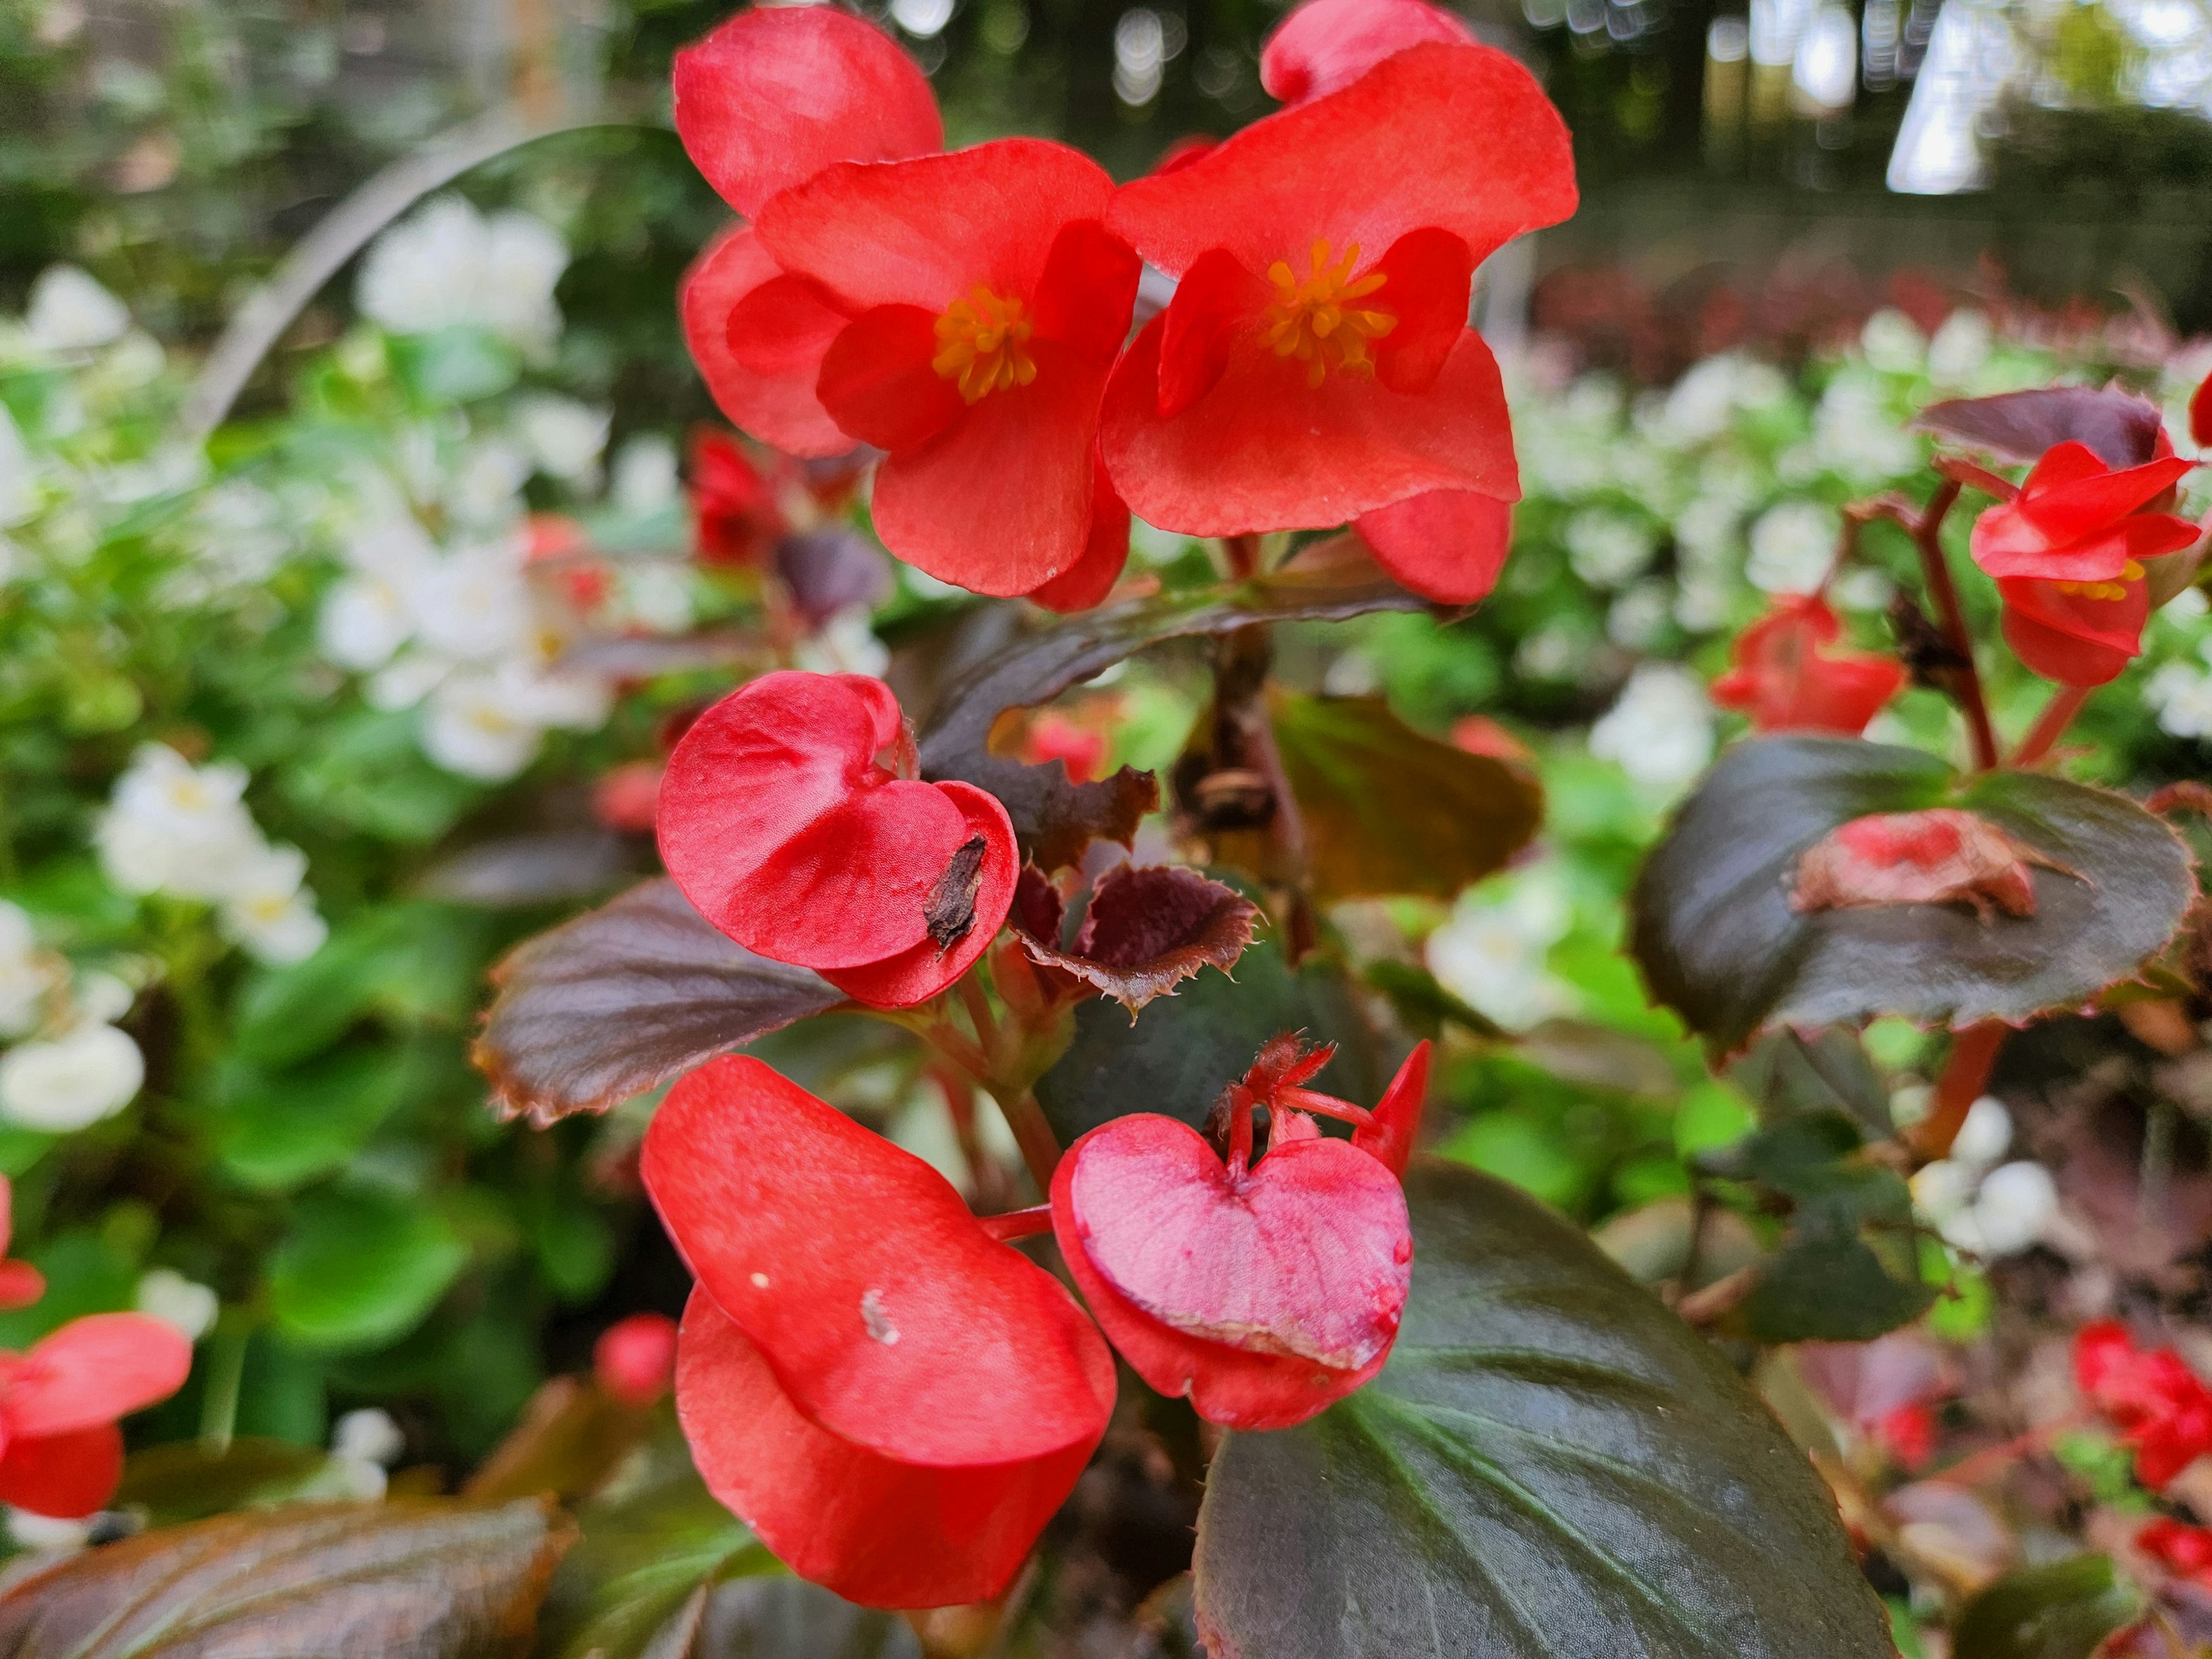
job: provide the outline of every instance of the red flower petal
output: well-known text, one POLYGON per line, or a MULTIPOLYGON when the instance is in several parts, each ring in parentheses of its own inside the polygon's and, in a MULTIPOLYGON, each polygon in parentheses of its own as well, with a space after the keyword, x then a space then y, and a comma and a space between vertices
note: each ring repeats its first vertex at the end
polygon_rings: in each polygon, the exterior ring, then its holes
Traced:
POLYGON ((172 1326, 136 1312, 88 1315, 72 1321, 37 1342, 0 1384, 0 1419, 10 1438, 40 1438, 106 1425, 167 1398, 183 1384, 191 1369, 191 1344, 172 1326))
POLYGON ((1130 246, 1097 219, 1081 219, 1062 225, 1054 238, 1035 295, 1034 323, 1036 337, 1057 341, 1104 367, 1110 367, 1127 341, 1130 317, 1142 271, 1142 263, 1130 246))
POLYGON ((1094 459, 1091 520, 1084 552, 1075 564, 1030 592, 1032 601, 1058 613, 1067 614, 1091 608, 1104 600, 1125 568, 1130 548, 1131 514, 1116 494, 1101 461, 1094 459))
POLYGON ((718 406, 733 423, 762 441, 794 455, 817 457, 844 453, 854 446, 823 409, 814 390, 823 355, 848 318, 823 302, 814 286, 783 276, 749 227, 738 227, 713 242, 685 274, 679 301, 687 344, 718 406), (745 333, 749 357, 776 366, 766 370, 747 367, 734 351, 730 334, 741 303, 757 295, 760 303, 747 313, 761 322, 762 331, 745 333))
POLYGON ((1262 49, 1260 69, 1262 88, 1285 104, 1297 104, 1335 90, 1401 51, 1422 42, 1473 43, 1476 36, 1463 19, 1424 0, 1309 0, 1289 15, 1273 31, 1262 49))
POLYGON ((1267 304, 1273 290, 1222 248, 1203 253, 1182 277, 1163 315, 1158 345, 1157 413, 1164 419, 1181 413, 1217 384, 1229 366, 1231 349, 1239 333, 1249 329, 1267 304))
POLYGON ((1402 1176, 1417 1146, 1421 1118, 1426 1096, 1431 1054, 1431 1043, 1425 1038, 1410 1052, 1373 1109, 1371 1123, 1355 1128, 1352 1145, 1379 1160, 1395 1176, 1402 1176))
MULTIPOLYGON (((677 1374, 678 1413, 700 1472, 716 1498, 739 1516, 793 1571, 861 1605, 902 1609, 987 1601, 1002 1592, 1021 1566, 1036 1537, 1075 1486, 1099 1434, 1028 1460, 943 1468, 894 1460, 830 1431, 799 1411, 758 1349, 702 1290, 695 1290, 683 1323, 677 1374)), ((1098 1344, 1102 1376, 1110 1395, 1113 1367, 1098 1344)), ((901 1415, 911 1408, 900 1401, 889 1407, 901 1415)), ((1018 1397, 1002 1403, 1018 1415, 1018 1397)))
POLYGON ((2084 445, 2069 440, 2050 450, 2026 479, 2018 503, 2053 540, 2073 539, 2105 526, 2156 500, 2193 468, 2194 463, 2169 455, 2133 468, 2110 470, 2084 445))
POLYGON ((1388 278, 1379 296, 1396 317, 1396 325, 1375 344, 1376 372, 1382 383, 1394 392, 1424 392, 1435 383, 1468 324, 1474 262, 1466 242, 1449 232, 1431 228, 1411 231, 1392 244, 1375 269, 1388 278))
POLYGON ((1403 586, 1441 604, 1468 605, 1480 600, 1492 591, 1511 547, 1511 502, 1467 490, 1434 490, 1360 514, 1353 526, 1385 570, 1403 586))
POLYGON ((1054 341, 1031 343, 1037 374, 1032 384, 991 392, 970 406, 955 424, 927 444, 893 453, 879 467, 872 505, 874 527, 887 548, 933 576, 988 595, 1008 596, 1029 592, 1078 564, 1090 543, 1099 401, 1106 370, 1054 341))
POLYGON ((2005 579, 1997 583, 2003 603, 2002 629, 2006 641, 2022 662, 2034 672, 2057 683, 2083 687, 2100 685, 2114 678, 2141 650, 2140 636, 2149 611, 2147 581, 2138 579, 2121 583, 2124 596, 2109 599, 2059 582, 2005 579))
POLYGON ((931 362, 937 350, 934 313, 915 306, 894 305, 872 307, 842 330, 822 362, 818 392, 824 407, 841 428, 854 437, 890 452, 911 447, 942 432, 959 419, 968 408, 956 383, 938 374, 931 362))
POLYGON ((1496 365, 1478 334, 1465 329, 1435 386, 1418 396, 1392 392, 1374 378, 1333 371, 1318 387, 1309 386, 1304 363, 1268 352, 1255 336, 1239 341, 1219 383, 1173 419, 1157 416, 1161 321, 1155 320, 1132 343, 1107 386, 1099 441, 1115 485, 1135 514, 1152 524, 1198 536, 1332 526, 1434 490, 1463 490, 1507 501, 1520 495, 1507 411, 1496 365))
POLYGON ((678 1082, 659 1110, 643 1144, 641 1176, 660 1216, 708 1294, 760 1352, 797 1411, 828 1433, 897 1462, 947 1468, 1024 1462, 1096 1444, 1115 1395, 1111 1361, 1096 1333, 1057 1281, 1010 1247, 991 1239, 948 1182, 928 1166, 747 1056, 717 1059, 678 1082))
POLYGON ((780 672, 751 682, 695 720, 672 755, 659 799, 659 836, 665 866, 700 914, 740 944, 777 959, 823 969, 862 969, 907 953, 922 953, 941 969, 978 952, 997 930, 1010 902, 1017 864, 1012 829, 994 799, 965 785, 935 785, 896 779, 874 757, 903 737, 899 712, 889 689, 870 678, 780 672))
POLYGON ((1282 258, 1302 266, 1316 239, 1340 250, 1356 243, 1375 256, 1408 232, 1434 226, 1461 237, 1477 263, 1513 235, 1567 218, 1577 202, 1567 128, 1528 70, 1505 53, 1482 46, 1425 44, 1399 53, 1344 88, 1257 122, 1185 167, 1136 180, 1121 189, 1107 222, 1150 262, 1178 276, 1211 248, 1225 247, 1254 273, 1282 258))
POLYGON ((47 1286, 42 1273, 30 1263, 17 1260, 0 1261, 0 1310, 19 1309, 34 1304, 43 1297, 47 1286))
POLYGON ((1380 1160, 1338 1139, 1281 1139, 1256 1166, 1234 1178, 1204 1139, 1177 1120, 1143 1113, 1119 1118, 1083 1136, 1063 1158, 1053 1184, 1055 1236, 1087 1296, 1097 1283, 1114 1293, 1092 1298, 1093 1314, 1149 1384, 1169 1395, 1188 1393, 1200 1416, 1238 1428, 1283 1427, 1304 1419, 1364 1382, 1383 1361, 1395 1338, 1410 1280, 1411 1242, 1403 1195, 1395 1177, 1380 1160), (1285 1364, 1255 1366, 1240 1362, 1255 1355, 1285 1364), (1241 1356, 1224 1364, 1223 1349, 1241 1356))
POLYGON ((835 166, 771 201, 758 217, 760 237, 786 270, 817 279, 858 309, 891 304, 915 304, 936 314, 981 284, 1000 295, 1029 301, 1036 295, 1057 236, 1072 221, 1103 219, 1115 191, 1110 178, 1090 159, 1063 145, 1036 139, 1001 139, 951 154, 876 166, 835 166))
POLYGON ((676 1358, 678 1334, 677 1323, 661 1313, 642 1312, 625 1317, 607 1328, 594 1344, 592 1371, 601 1390, 624 1404, 640 1408, 653 1404, 669 1391, 676 1358))
POLYGON ((1758 731, 1819 730, 1858 736, 1875 714, 1904 687, 1907 676, 1900 665, 1889 657, 1853 653, 1827 653, 1823 648, 1839 637, 1839 624, 1831 609, 1816 594, 1779 599, 1769 613, 1746 629, 1731 647, 1735 666, 1715 681, 1711 690, 1717 704, 1747 713, 1758 731))
POLYGON ((119 1486, 124 1468, 125 1443, 121 1432, 112 1422, 63 1433, 10 1441, 0 1460, 0 1501, 43 1516, 76 1520, 99 1512, 119 1486))
POLYGON ((941 121, 927 77, 887 35, 854 16, 828 7, 761 7, 743 11, 675 56, 672 75, 675 125, 687 151, 716 191, 740 213, 753 218, 769 198, 836 161, 886 161, 934 151, 943 145, 941 121))
POLYGON ((2191 395, 2189 408, 2189 425, 2192 441, 2201 448, 2212 447, 2212 374, 2209 374, 2191 395))

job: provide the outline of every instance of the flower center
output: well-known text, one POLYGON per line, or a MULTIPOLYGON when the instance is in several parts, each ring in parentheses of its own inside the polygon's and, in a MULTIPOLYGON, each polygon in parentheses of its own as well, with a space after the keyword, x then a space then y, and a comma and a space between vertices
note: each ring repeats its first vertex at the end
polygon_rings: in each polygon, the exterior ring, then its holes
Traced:
POLYGON ((964 400, 971 405, 993 391, 1030 384, 1036 376, 1036 362, 1027 349, 1033 327, 1019 299, 1000 296, 979 283, 967 299, 957 301, 934 323, 938 349, 931 365, 939 376, 956 382, 964 400))
POLYGON ((1317 240, 1310 251, 1310 272, 1301 279, 1286 262, 1276 261, 1267 273, 1278 291, 1266 314, 1267 343, 1278 357, 1295 357, 1305 363, 1308 386, 1318 388, 1332 367, 1351 374, 1371 374, 1375 368, 1367 343, 1390 332, 1398 320, 1389 310, 1358 307, 1352 304, 1382 289, 1387 280, 1384 273, 1374 270, 1353 281, 1360 251, 1358 244, 1349 244, 1340 262, 1330 264, 1331 245, 1317 240))
POLYGON ((2118 580, 2101 581, 2061 581, 2055 584, 2060 592, 2095 600, 2118 602, 2127 597, 2126 583, 2144 580, 2146 572, 2139 561, 2129 560, 2118 580))

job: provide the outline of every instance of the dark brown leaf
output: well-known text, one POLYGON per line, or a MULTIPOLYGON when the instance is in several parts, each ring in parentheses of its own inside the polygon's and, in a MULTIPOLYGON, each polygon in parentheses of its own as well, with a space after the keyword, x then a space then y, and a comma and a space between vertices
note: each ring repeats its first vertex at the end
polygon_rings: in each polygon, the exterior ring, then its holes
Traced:
POLYGON ((857 532, 841 525, 788 535, 779 541, 775 550, 775 569, 791 592, 794 604, 812 626, 818 628, 839 611, 858 606, 873 607, 890 594, 894 582, 885 555, 857 532))
POLYGON ((546 1494, 569 1500, 592 1493, 653 1427, 654 1413, 617 1401, 587 1379, 565 1376, 550 1378, 531 1397, 518 1422, 463 1487, 463 1496, 478 1503, 494 1503, 546 1494))
POLYGON ((1077 860, 1093 838, 1129 842, 1139 821, 1159 803, 1157 780, 1126 767, 1109 779, 1074 784, 1059 760, 1035 766, 990 752, 989 731, 1005 709, 1041 704, 1151 645, 1170 638, 1221 635, 1250 624, 1303 620, 1340 620, 1373 611, 1419 609, 1422 602, 1383 576, 1352 538, 1345 536, 1304 551, 1285 570, 1223 587, 1156 596, 1111 605, 1020 635, 947 682, 921 726, 921 771, 929 781, 962 780, 986 788, 1005 804, 1028 858, 1048 872, 1077 860))
POLYGON ((534 1636, 538 1605, 575 1529, 548 1501, 529 1501, 489 1508, 452 1500, 414 1498, 375 1505, 303 1505, 222 1516, 79 1553, 0 1595, 0 1651, 17 1659, 463 1659, 524 1654, 534 1636))
POLYGON ((2110 467, 2121 470, 2150 461, 2163 416, 2158 404, 2116 386, 2100 390, 2081 387, 2052 387, 1936 403, 1923 410, 1914 424, 1942 438, 2017 464, 2032 464, 2053 445, 2071 440, 2084 444, 2110 467))
POLYGON ((520 945, 492 971, 498 992, 471 1057, 493 1083, 495 1103, 505 1116, 526 1115, 541 1125, 572 1113, 604 1110, 731 1048, 839 1005, 843 994, 811 971, 759 957, 732 942, 698 916, 671 880, 659 878, 641 884, 608 904, 520 945))
MULTIPOLYGON (((1251 941, 1260 910, 1233 890, 1184 867, 1121 865, 1100 877, 1077 938, 1065 951, 1057 947, 1057 915, 1049 933, 1031 933, 1015 918, 1026 952, 1035 962, 1061 969, 1134 1012, 1209 964, 1227 973, 1251 941)), ((1033 913, 1042 920, 1049 908, 1040 902, 1033 913)))

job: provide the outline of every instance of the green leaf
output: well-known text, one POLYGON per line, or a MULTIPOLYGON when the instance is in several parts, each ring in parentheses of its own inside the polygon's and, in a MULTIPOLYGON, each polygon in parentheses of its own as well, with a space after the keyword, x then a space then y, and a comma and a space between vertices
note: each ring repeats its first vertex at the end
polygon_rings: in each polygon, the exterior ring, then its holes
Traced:
POLYGON ((1920 751, 1837 738, 1751 738, 1731 748, 1680 811, 1640 874, 1634 894, 1632 947, 1652 993, 1723 1051, 1734 1051, 1763 1027, 1856 1024, 1885 1013, 1955 1028, 1991 1018, 2018 1022, 2052 1008, 2080 1006, 2113 981, 2130 976, 2170 939, 2196 890, 2187 848, 2169 826, 2124 797, 2038 774, 2004 771, 1960 779, 1939 760, 1920 751), (1798 857, 1838 825, 1860 816, 1941 806, 1970 809, 2074 872, 2034 869, 2035 915, 1980 921, 1961 904, 1911 903, 1796 914, 1789 901, 1798 857))
POLYGON ((266 1190, 285 1190, 344 1165, 426 1075, 420 1053, 406 1046, 346 1049, 275 1075, 248 1075, 228 1091, 213 1138, 225 1169, 246 1185, 266 1190))
POLYGON ((1729 1072, 1730 1080, 1756 1103, 1762 1116, 1771 1121, 1788 1113, 1842 1110, 1870 1135, 1887 1136, 1893 1131, 1887 1089, 1856 1035, 1838 1027, 1808 1037, 1797 1031, 1778 1032, 1759 1041, 1729 1072))
POLYGON ((440 770, 421 751, 418 737, 419 715, 414 711, 356 714, 331 723, 310 754, 283 774, 284 790, 297 805, 380 839, 408 844, 426 844, 444 834, 483 793, 482 787, 440 770))
POLYGON ((328 1348, 370 1346, 390 1341, 412 1328, 429 1312, 461 1269, 468 1253, 448 1223, 418 1201, 378 1188, 357 1187, 315 1192, 298 1200, 290 1234, 278 1248, 270 1264, 269 1297, 278 1327, 287 1337, 305 1346, 328 1348))
POLYGON ((234 1052, 238 1059, 270 1068, 283 1067, 320 1051, 373 1012, 407 1020, 453 1020, 471 1002, 479 962, 477 924, 458 913, 432 905, 383 906, 344 923, 317 954, 287 968, 261 969, 248 980, 240 995, 234 1052))
POLYGON ((1416 1036, 1433 1040, 1440 1036, 1447 1021, 1479 1037, 1495 1039, 1504 1036, 1501 1027, 1445 988, 1425 967, 1383 958, 1369 964, 1363 975, 1368 983, 1388 998, 1400 1022, 1416 1036))
POLYGON ((293 1659, 345 1659, 356 1654, 404 1655, 410 1659, 518 1659, 529 1644, 537 1603, 574 1529, 544 1501, 530 1500, 489 1509, 434 1498, 376 1504, 303 1505, 230 1515, 148 1533, 72 1557, 0 1593, 0 1650, 16 1659, 251 1659, 279 1653, 293 1659))
POLYGON ((2019 1569, 2002 1576, 1977 1594, 1961 1611, 1953 1631, 1953 1659, 2088 1659, 2106 1637, 2136 1615, 2136 1597, 2117 1577, 2110 1557, 2086 1554, 2051 1565, 2019 1569))
POLYGON ((428 334, 387 337, 386 345, 394 369, 418 400, 435 407, 491 397, 515 384, 520 363, 511 346, 488 331, 468 325, 454 325, 428 334))
POLYGON ((331 1464, 330 1455, 319 1448, 261 1437, 242 1437, 214 1452, 195 1440, 156 1446, 131 1454, 112 1506, 143 1506, 155 1526, 179 1525, 231 1510, 289 1501, 310 1491, 331 1464))
POLYGON ((29 1307, 0 1310, 0 1349, 19 1351, 74 1318, 94 1313, 127 1310, 133 1305, 140 1265, 137 1258, 108 1233, 87 1228, 58 1233, 21 1253, 46 1277, 46 1295, 29 1307))
POLYGON ((1111 778, 1077 784, 1059 761, 1033 766, 990 752, 990 728, 1006 709, 1040 704, 1152 645, 1171 638, 1218 635, 1256 623, 1342 619, 1375 611, 1420 609, 1422 602, 1385 577, 1351 537, 1309 547, 1285 569, 1228 586, 1164 594, 1107 605, 1024 634, 959 674, 943 689, 919 726, 921 772, 929 781, 959 779, 987 789, 1003 801, 1028 855, 1047 871, 1075 860, 1094 837, 1128 841, 1142 817, 1158 804, 1156 781, 1126 767, 1111 778))
POLYGON ((1340 1050, 1312 1085, 1367 1106, 1374 1103, 1388 1078, 1390 1061, 1359 1012, 1340 968, 1324 959, 1311 959, 1293 973, 1271 938, 1262 935, 1239 958, 1233 982, 1226 975, 1206 973, 1147 1004, 1133 1022, 1119 1004, 1100 998, 1077 1005, 1072 1046, 1036 1084, 1036 1097, 1062 1146, 1109 1120, 1133 1112, 1160 1112, 1200 1127, 1223 1088, 1245 1073, 1263 1043, 1281 1032, 1304 1030, 1313 1042, 1337 1041, 1340 1050))
POLYGON ((1543 814, 1541 788, 1526 772, 1492 757, 1470 754, 1407 728, 1378 697, 1324 698, 1279 694, 1270 703, 1271 720, 1285 773, 1303 817, 1309 866, 1316 897, 1324 901, 1371 895, 1422 894, 1445 898, 1503 866, 1534 835, 1543 814))
POLYGON ((1415 1243, 1412 1294, 1393 1357, 1376 1381, 1297 1430, 1229 1436, 1209 1474, 1197 1546, 1198 1617, 1213 1652, 1245 1659, 1617 1659, 1630 1653, 1678 1659, 1889 1659, 1884 1612, 1856 1567, 1828 1492, 1724 1358, 1565 1221, 1508 1188, 1467 1170, 1423 1160, 1407 1180, 1415 1243))

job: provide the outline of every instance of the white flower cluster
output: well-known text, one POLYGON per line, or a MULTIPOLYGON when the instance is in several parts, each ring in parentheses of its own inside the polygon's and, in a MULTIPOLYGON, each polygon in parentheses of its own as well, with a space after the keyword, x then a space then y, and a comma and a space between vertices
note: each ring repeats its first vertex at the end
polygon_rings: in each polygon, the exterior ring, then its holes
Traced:
POLYGON ((262 836, 242 799, 248 775, 235 763, 217 762, 197 767, 164 744, 142 745, 115 786, 94 834, 103 872, 116 888, 133 895, 162 894, 214 904, 224 934, 265 963, 287 963, 305 960, 320 948, 329 932, 304 881, 307 860, 297 848, 271 844, 262 836))
POLYGON ((559 232, 533 216, 510 210, 484 216, 463 198, 438 198, 378 239, 363 261, 356 288, 356 303, 362 313, 393 334, 421 334, 460 325, 481 327, 529 351, 549 349, 562 325, 553 292, 569 258, 559 232))
POLYGON ((1636 668, 1612 708, 1592 726, 1589 738, 1590 753, 1619 764, 1632 778, 1659 793, 1672 794, 1692 781, 1711 759, 1715 744, 1713 715, 1703 681, 1690 670, 1671 663, 1649 662, 1636 668))
POLYGON ((1552 865, 1536 865, 1494 878, 1462 892, 1449 919, 1429 935, 1425 951, 1427 966, 1442 987, 1505 1028, 1517 1030, 1575 1012, 1575 991, 1547 969, 1547 953, 1572 926, 1572 908, 1552 865))
POLYGON ((2193 739, 2212 738, 2212 668, 2206 665, 2212 659, 2212 635, 2199 640, 2193 658, 2180 658, 2161 664, 2143 684, 2145 699, 2155 711, 2160 726, 2172 736, 2193 739))
POLYGON ((572 629, 557 601, 529 580, 527 535, 517 528, 441 550, 413 519, 396 512, 355 534, 344 548, 348 573, 328 592, 319 617, 319 639, 325 655, 342 666, 370 675, 365 690, 371 705, 388 710, 422 707, 421 743, 427 756, 447 771, 490 782, 512 778, 534 761, 550 729, 596 729, 611 711, 611 688, 601 677, 561 670, 555 663, 572 629))
POLYGON ((143 1058, 131 1037, 112 1024, 127 1012, 135 997, 128 987, 106 973, 75 973, 64 957, 39 947, 29 915, 14 904, 0 900, 0 1041, 21 1038, 0 1054, 0 1118, 18 1127, 53 1133, 77 1130, 119 1111, 136 1097, 144 1080, 143 1058))
POLYGON ((2036 1244, 2057 1213, 2057 1194, 2051 1176, 2042 1164, 2030 1160, 2003 1161, 2013 1143, 2013 1124, 2008 1112, 1996 1097, 1984 1096, 1973 1102, 1946 1158, 1929 1164, 1911 1178, 1915 1206, 1951 1245, 1990 1259, 2017 1255, 2036 1244))

